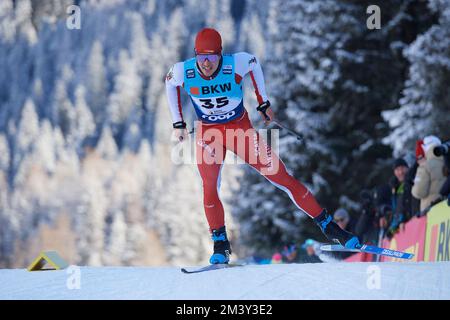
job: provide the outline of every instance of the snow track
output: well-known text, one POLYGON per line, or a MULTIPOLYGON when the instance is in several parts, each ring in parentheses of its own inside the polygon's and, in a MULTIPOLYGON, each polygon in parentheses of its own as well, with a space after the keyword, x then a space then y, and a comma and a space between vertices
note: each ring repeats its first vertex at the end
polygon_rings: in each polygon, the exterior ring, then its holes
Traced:
POLYGON ((426 263, 410 262, 406 263, 338 263, 316 264, 264 265, 253 265, 212 271, 196 274, 184 274, 176 267, 99 267, 80 267, 80 289, 68 289, 66 282, 72 276, 65 271, 45 271, 31 272, 21 269, 0 269, 0 299, 168 299, 199 299, 203 300, 214 299, 368 299, 450 299, 450 262, 426 263))

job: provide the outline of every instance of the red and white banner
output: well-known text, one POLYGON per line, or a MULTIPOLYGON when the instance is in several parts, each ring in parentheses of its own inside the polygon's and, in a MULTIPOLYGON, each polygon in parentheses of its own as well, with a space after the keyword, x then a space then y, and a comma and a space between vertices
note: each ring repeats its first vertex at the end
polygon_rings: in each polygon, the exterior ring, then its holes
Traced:
POLYGON ((405 252, 412 253, 416 256, 411 260, 407 260, 394 258, 383 256, 380 257, 380 261, 392 262, 394 261, 398 262, 413 261, 424 261, 425 241, 427 221, 427 217, 425 216, 419 218, 415 217, 408 221, 405 226, 404 230, 400 230, 390 241, 386 239, 382 242, 382 247, 405 252))

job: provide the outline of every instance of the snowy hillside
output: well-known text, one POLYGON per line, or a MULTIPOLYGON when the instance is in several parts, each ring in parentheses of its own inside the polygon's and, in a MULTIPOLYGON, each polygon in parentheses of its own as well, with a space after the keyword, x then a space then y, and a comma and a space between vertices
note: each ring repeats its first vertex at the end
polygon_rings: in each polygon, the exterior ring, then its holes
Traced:
MULTIPOLYGON (((190 18, 194 9, 198 17, 206 15, 196 1, 106 1, 0 0, 0 140, 0 268, 20 268, 30 263, 29 259, 46 247, 54 247, 62 243, 68 259, 79 265, 152 265, 200 263, 210 248, 209 236, 201 201, 201 184, 194 165, 175 165, 171 160, 171 124, 163 80, 171 65, 186 58, 182 53, 192 52, 192 38, 204 23, 217 27, 224 35, 224 46, 231 43, 234 31, 226 5, 229 1, 210 1, 208 21, 190 18), (79 3, 83 22, 80 30, 71 30, 66 27, 67 5, 79 3), (189 233, 181 232, 186 224, 191 226, 189 233), (185 195, 173 201, 173 194, 185 195)), ((224 172, 222 190, 225 202, 233 181, 232 175, 224 172)), ((190 107, 186 104, 185 116, 191 127, 190 107)))
POLYGON ((80 268, 80 289, 68 289, 67 283, 72 284, 71 275, 64 271, 29 272, 25 270, 0 270, 0 299, 162 299, 166 300, 177 299, 350 299, 450 299, 450 262, 439 263, 384 263, 380 264, 358 263, 266 265, 255 265, 219 270, 196 274, 184 274, 176 267, 139 268, 135 267, 106 267, 100 268, 84 267, 80 268))

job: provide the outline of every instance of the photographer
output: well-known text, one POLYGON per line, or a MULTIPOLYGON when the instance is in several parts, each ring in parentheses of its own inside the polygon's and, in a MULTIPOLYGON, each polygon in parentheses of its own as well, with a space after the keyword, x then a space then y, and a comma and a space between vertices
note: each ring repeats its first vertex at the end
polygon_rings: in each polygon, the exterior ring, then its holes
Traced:
POLYGON ((450 175, 449 168, 446 168, 445 171, 446 171, 447 179, 440 191, 441 196, 445 199, 447 199, 447 203, 449 207, 450 205, 450 175))
POLYGON ((447 178, 440 191, 440 195, 441 195, 443 199, 447 199, 447 202, 450 207, 450 151, 449 153, 450 147, 450 140, 445 143, 439 146, 435 147, 433 151, 436 156, 444 156, 445 161, 444 174, 447 178))
POLYGON ((412 195, 420 200, 420 205, 421 215, 425 214, 428 209, 435 201, 440 199, 440 191, 446 179, 443 173, 444 167, 444 160, 442 156, 436 156, 433 151, 435 147, 441 146, 441 141, 436 136, 428 136, 423 139, 423 143, 422 147, 425 155, 425 157, 419 161, 419 165, 412 190, 412 195))
POLYGON ((375 191, 363 190, 360 195, 362 203, 362 212, 356 224, 355 230, 355 234, 362 239, 363 243, 379 245, 387 231, 392 219, 391 196, 391 191, 389 185, 384 185, 377 188, 375 191))
POLYGON ((423 140, 417 140, 416 143, 415 157, 415 161, 409 169, 406 175, 405 179, 404 188, 405 194, 410 195, 410 201, 408 209, 409 209, 409 217, 407 217, 407 221, 414 216, 420 216, 420 200, 416 198, 412 195, 412 189, 414 184, 414 180, 417 173, 417 170, 419 166, 419 162, 425 157, 425 154, 422 147, 423 143, 423 140))

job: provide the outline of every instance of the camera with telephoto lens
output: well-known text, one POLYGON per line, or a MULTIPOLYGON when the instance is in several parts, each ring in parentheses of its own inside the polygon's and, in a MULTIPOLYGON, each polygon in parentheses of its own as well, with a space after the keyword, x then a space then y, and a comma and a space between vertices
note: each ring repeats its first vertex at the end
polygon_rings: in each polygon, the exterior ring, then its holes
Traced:
POLYGON ((388 204, 380 203, 380 197, 378 189, 371 190, 367 189, 363 189, 360 193, 360 197, 362 204, 363 209, 363 213, 367 214, 371 214, 377 218, 385 217, 392 213, 392 207, 388 204))
POLYGON ((434 147, 433 152, 435 156, 440 157, 438 156, 443 156, 445 160, 445 163, 448 169, 450 170, 450 151, 449 153, 450 147, 450 140, 447 141, 438 146, 434 147))
POLYGON ((363 189, 360 193, 360 198, 362 201, 362 205, 365 207, 373 206, 374 201, 373 197, 373 193, 372 191, 367 189, 363 189))
POLYGON ((446 142, 445 142, 439 146, 436 146, 433 150, 434 155, 438 157, 441 156, 445 156, 449 154, 450 144, 450 140, 446 142))
POLYGON ((376 215, 377 210, 376 209, 374 198, 374 194, 373 190, 364 189, 360 192, 359 196, 361 200, 363 214, 367 214, 376 215))

